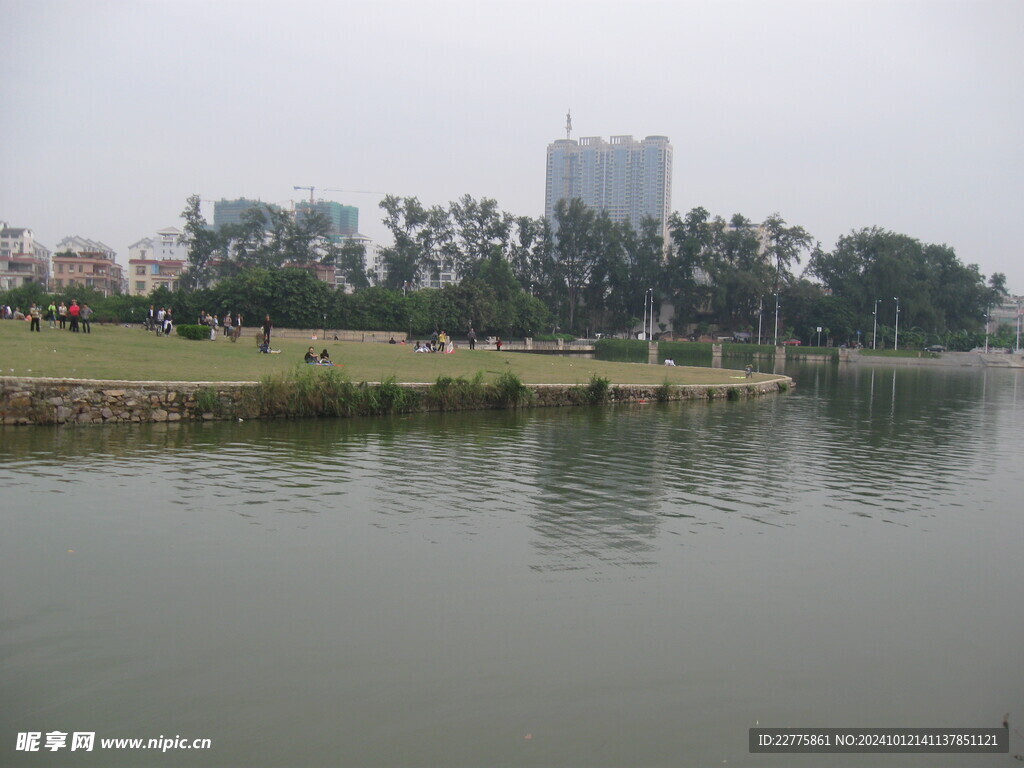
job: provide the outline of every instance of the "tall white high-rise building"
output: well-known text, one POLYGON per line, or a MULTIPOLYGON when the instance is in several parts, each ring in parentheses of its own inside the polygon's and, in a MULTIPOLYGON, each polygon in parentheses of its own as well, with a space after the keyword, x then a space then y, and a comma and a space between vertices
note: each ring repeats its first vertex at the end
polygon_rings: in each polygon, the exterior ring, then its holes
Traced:
POLYGON ((666 136, 648 136, 640 142, 630 136, 611 136, 608 142, 599 137, 557 140, 547 147, 545 217, 553 223, 555 206, 560 199, 580 198, 585 205, 598 211, 607 211, 614 222, 628 221, 637 230, 643 217, 651 217, 659 222, 662 236, 667 243, 667 227, 671 206, 673 148, 666 136))

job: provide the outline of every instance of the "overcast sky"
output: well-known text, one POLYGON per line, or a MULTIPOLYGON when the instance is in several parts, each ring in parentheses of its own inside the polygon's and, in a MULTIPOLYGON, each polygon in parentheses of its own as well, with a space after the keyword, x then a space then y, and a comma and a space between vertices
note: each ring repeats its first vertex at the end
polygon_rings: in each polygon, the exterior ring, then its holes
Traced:
POLYGON ((0 64, 0 89, 4 118, 0 136, 0 221, 31 228, 48 248, 69 234, 102 240, 127 264, 127 245, 168 225, 179 226, 186 197, 196 192, 205 200, 246 197, 283 204, 307 194, 292 187, 312 184, 323 197, 359 207, 362 232, 383 239, 377 192, 417 197, 426 204, 445 204, 466 193, 495 198, 506 212, 537 216, 543 214, 545 145, 563 136, 566 110, 572 108, 574 136, 667 135, 675 146, 673 208, 681 213, 699 205, 724 218, 738 212, 756 221, 774 212, 808 230, 828 250, 849 231, 874 225, 953 248, 964 263, 977 263, 983 273, 1005 272, 1012 292, 1024 293, 1021 216, 1024 206, 1024 3, 1020 0, 672 1, 460 0, 289 2, 228 1, 0 0, 6 32, 0 64))

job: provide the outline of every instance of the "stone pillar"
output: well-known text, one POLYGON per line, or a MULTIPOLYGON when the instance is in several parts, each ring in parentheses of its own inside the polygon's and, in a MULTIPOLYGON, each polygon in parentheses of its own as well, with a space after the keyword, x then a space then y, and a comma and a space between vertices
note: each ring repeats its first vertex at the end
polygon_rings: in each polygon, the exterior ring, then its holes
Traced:
POLYGON ((650 341, 648 344, 648 360, 649 364, 658 364, 658 342, 654 341, 650 341))
POLYGON ((533 349, 533 337, 527 337, 524 339, 525 343, 525 348, 529 351, 533 349))

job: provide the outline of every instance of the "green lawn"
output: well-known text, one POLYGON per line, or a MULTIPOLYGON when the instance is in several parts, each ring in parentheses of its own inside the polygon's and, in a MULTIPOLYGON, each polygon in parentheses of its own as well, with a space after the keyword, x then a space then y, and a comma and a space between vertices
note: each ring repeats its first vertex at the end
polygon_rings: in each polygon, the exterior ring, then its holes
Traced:
MULTIPOLYGON (((744 379, 742 371, 693 367, 670 367, 535 354, 459 349, 453 354, 415 354, 411 345, 314 341, 310 339, 274 339, 273 347, 281 350, 281 354, 267 355, 257 353, 253 328, 236 344, 219 337, 216 341, 189 341, 175 335, 161 338, 137 328, 94 324, 91 335, 49 329, 44 319, 41 333, 30 333, 27 321, 0 321, 0 376, 79 378, 145 381, 257 381, 267 374, 287 371, 300 363, 309 344, 318 352, 326 346, 334 360, 353 381, 380 381, 393 376, 399 382, 433 382, 440 376, 471 377, 481 370, 489 380, 510 369, 526 384, 586 384, 594 374, 608 379, 614 384, 730 384, 744 379)), ((754 374, 754 382, 777 378, 768 374, 754 374)))

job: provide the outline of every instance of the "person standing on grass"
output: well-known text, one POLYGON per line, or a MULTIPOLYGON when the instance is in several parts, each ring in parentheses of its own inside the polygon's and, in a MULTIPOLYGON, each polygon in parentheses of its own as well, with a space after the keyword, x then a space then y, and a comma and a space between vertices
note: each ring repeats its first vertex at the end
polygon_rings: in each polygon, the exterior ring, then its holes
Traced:
POLYGON ((242 316, 239 312, 235 317, 233 329, 232 342, 237 342, 241 335, 242 327, 242 316))
POLYGON ((70 331, 75 333, 79 332, 79 320, 81 309, 76 300, 72 300, 71 306, 67 309, 70 320, 70 331))
POLYGON ((269 347, 271 339, 271 334, 273 327, 269 313, 267 314, 262 325, 263 342, 269 347))
POLYGON ((41 332, 40 325, 41 314, 42 314, 40 307, 33 302, 31 305, 29 312, 30 320, 30 332, 33 331, 41 332))
POLYGON ((59 329, 65 329, 66 325, 67 315, 68 312, 67 307, 62 300, 58 308, 59 329))
POLYGON ((90 319, 93 313, 91 308, 86 302, 82 307, 80 315, 82 326, 82 333, 91 333, 91 326, 90 319))
POLYGON ((496 346, 496 351, 500 353, 502 345, 502 341, 501 337, 497 337, 495 342, 496 346))
POLYGON ((56 328, 57 309, 53 301, 51 300, 47 308, 47 317, 49 324, 49 328, 53 329, 56 328))
POLYGON ((467 335, 470 350, 474 350, 477 336, 475 331, 473 327, 471 327, 467 335))

